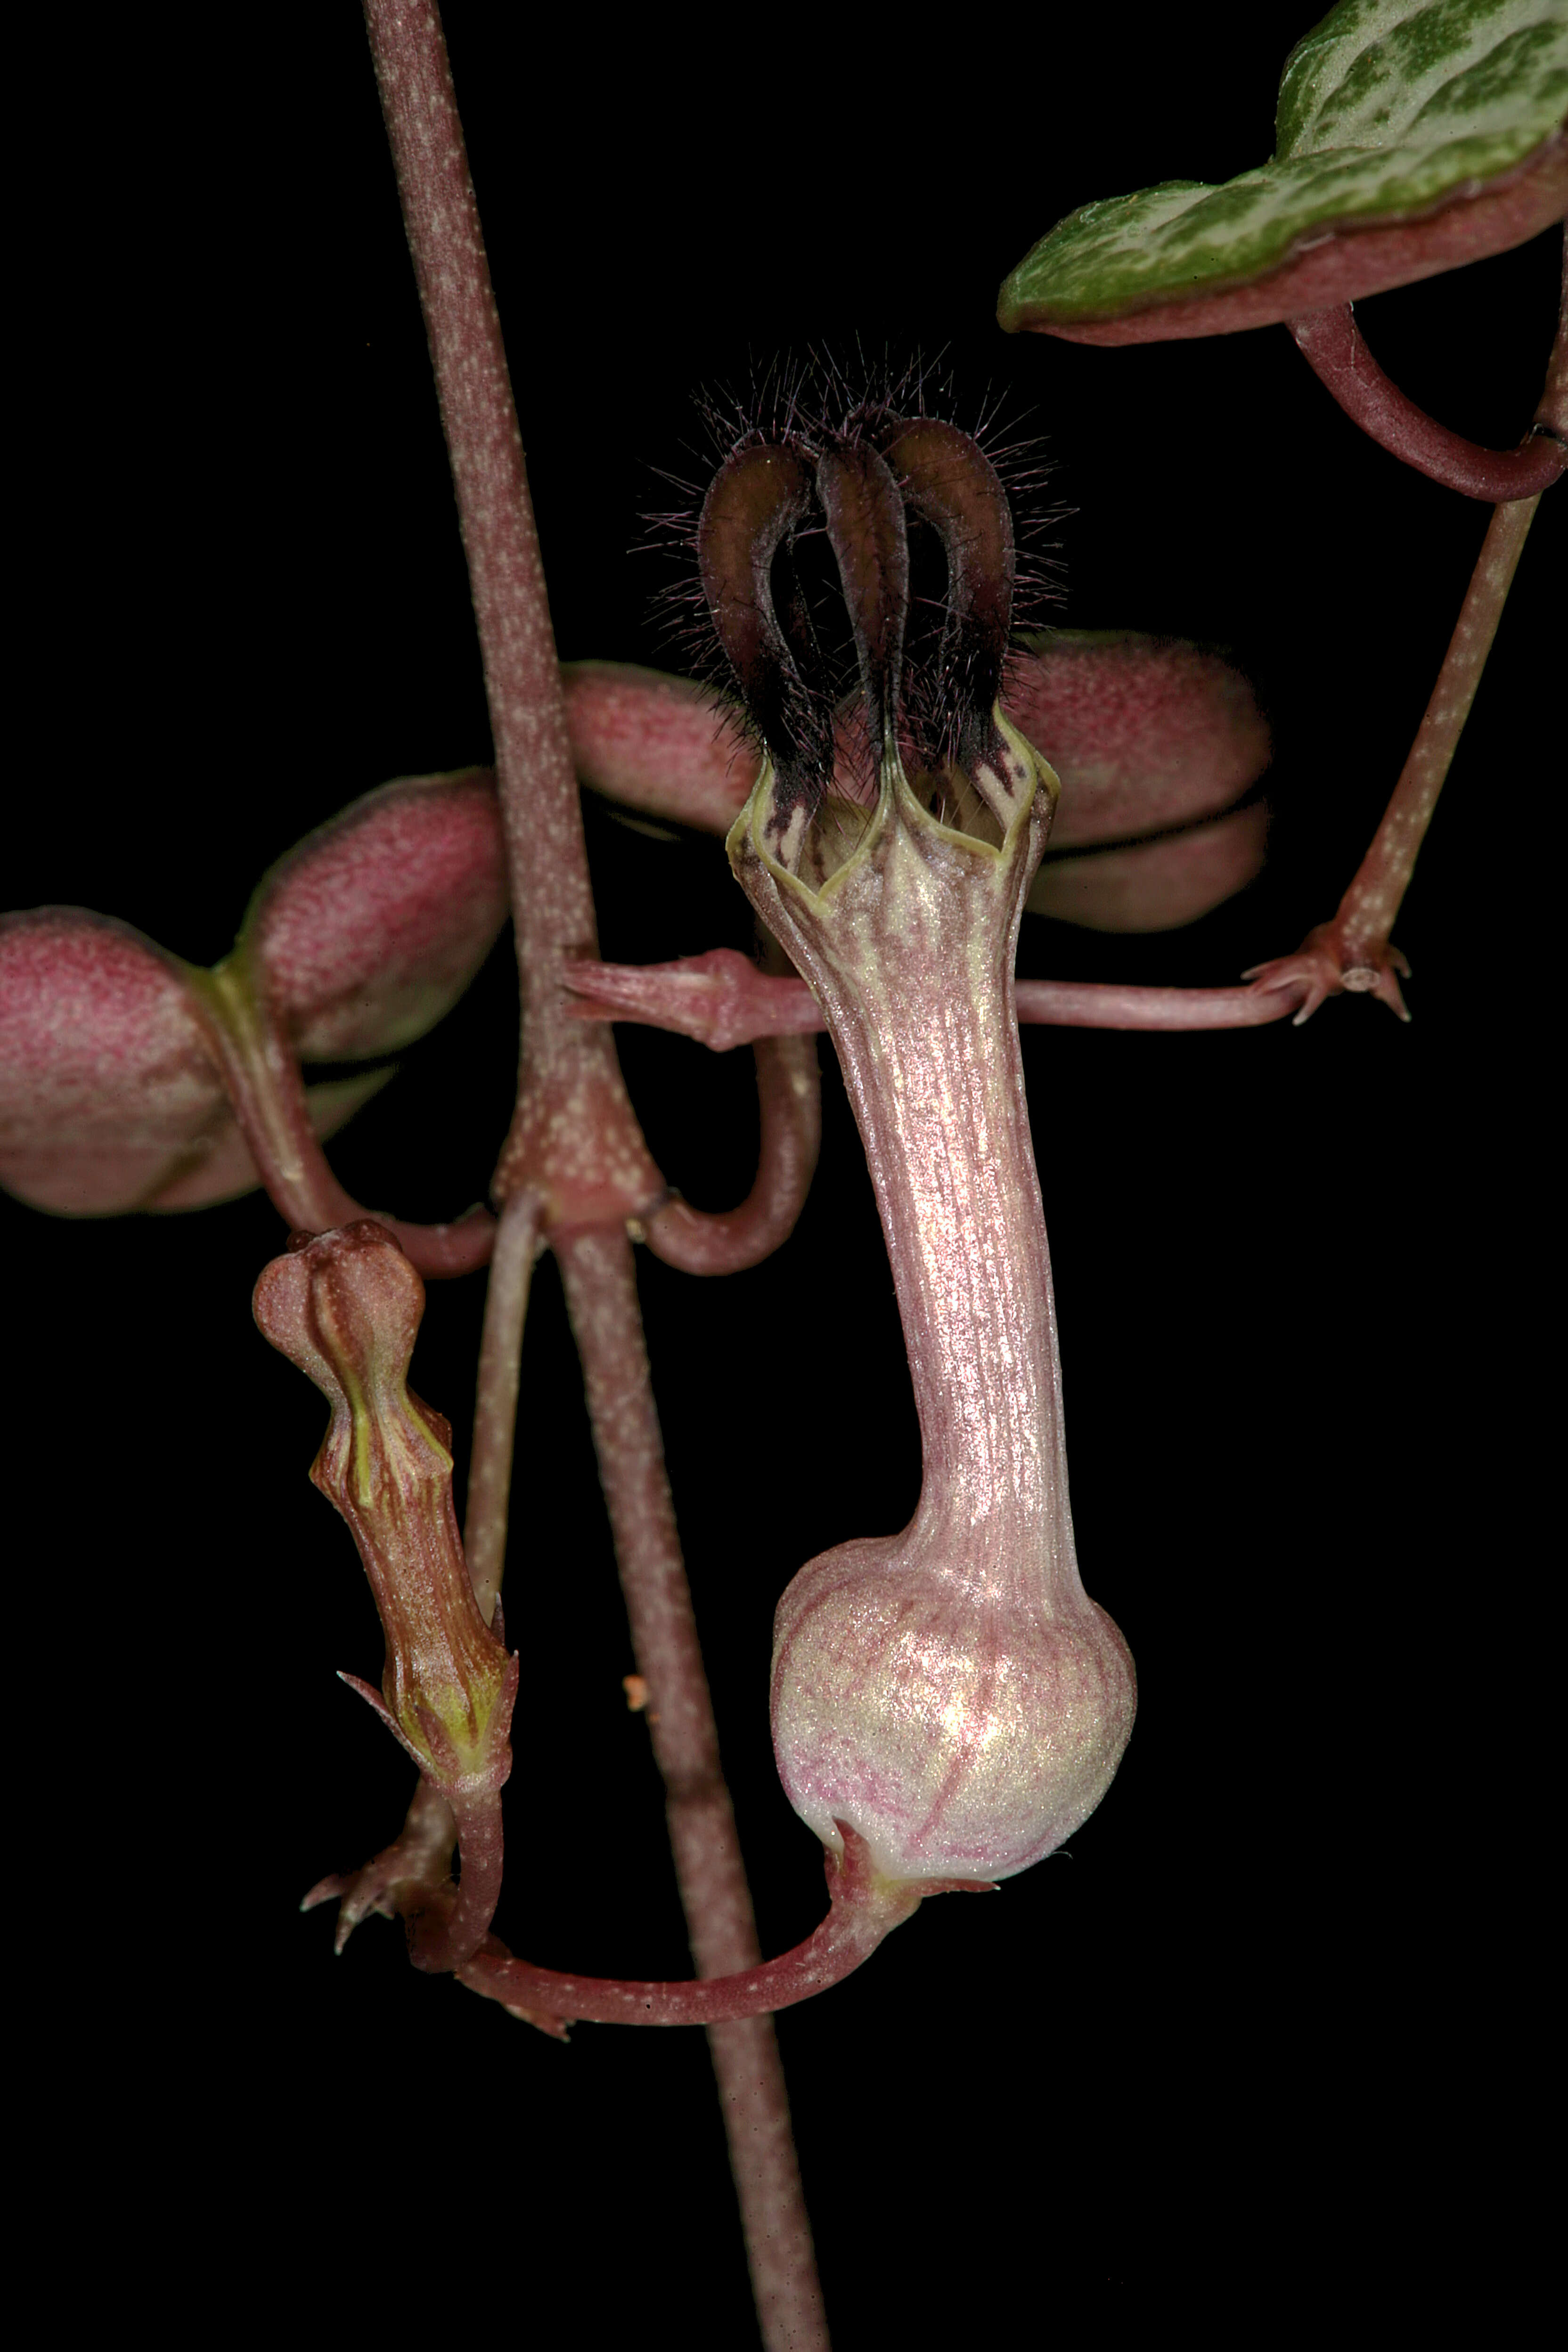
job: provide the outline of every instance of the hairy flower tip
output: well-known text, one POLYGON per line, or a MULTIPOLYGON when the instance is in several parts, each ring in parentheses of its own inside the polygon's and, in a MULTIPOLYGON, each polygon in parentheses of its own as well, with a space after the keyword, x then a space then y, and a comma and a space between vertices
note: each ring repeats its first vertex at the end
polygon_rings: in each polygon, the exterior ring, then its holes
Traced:
POLYGON ((409 1391, 405 1377, 424 1307, 422 1277, 386 1228, 366 1219, 316 1237, 301 1236, 263 1270, 253 1298, 257 1323, 269 1341, 310 1376, 331 1405, 331 1421, 310 1475, 353 1531, 382 1621, 387 1646, 382 1689, 388 1723, 429 1778, 457 1794, 501 1786, 510 1769, 509 1728, 518 1669, 479 1611, 461 1546, 451 1497, 450 1424, 409 1391))
POLYGON ((808 420, 794 406, 785 430, 752 430, 726 456, 706 495, 695 538, 702 593, 727 667, 773 772, 769 835, 792 845, 831 790, 847 803, 875 797, 875 772, 885 760, 908 757, 930 782, 921 797, 945 812, 1009 795, 1012 756, 997 719, 1019 573, 1013 511, 1002 475, 977 438, 923 411, 924 386, 901 381, 845 408, 839 424, 808 420), (839 623, 833 623, 806 555, 825 538, 835 570, 839 623), (858 677, 858 713, 840 708, 841 667, 835 638, 847 620, 858 677), (853 747, 863 739, 874 776, 861 778, 853 747), (920 405, 900 405, 912 390, 920 405))
POLYGON ((833 710, 812 619, 795 575, 792 542, 800 524, 817 510, 815 454, 804 445, 751 437, 730 455, 709 488, 698 526, 697 551, 703 593, 719 643, 759 742, 774 766, 780 813, 786 817, 800 803, 812 813, 826 792, 833 766, 833 710))
POLYGON ((773 1735, 780 1775, 794 1808, 830 1848, 840 1843, 835 1824, 847 1822, 866 1841, 878 1871, 890 1879, 1000 1879, 1025 1870, 1056 1849, 1084 1822, 1107 1791, 1130 1737, 1136 1703, 1131 1655, 1112 1620, 1080 1591, 1072 1605, 1033 1605, 1018 1591, 989 1594, 963 1574, 901 1559, 897 1538, 847 1543, 809 1564, 789 1585, 777 1611, 772 1684, 773 1735))

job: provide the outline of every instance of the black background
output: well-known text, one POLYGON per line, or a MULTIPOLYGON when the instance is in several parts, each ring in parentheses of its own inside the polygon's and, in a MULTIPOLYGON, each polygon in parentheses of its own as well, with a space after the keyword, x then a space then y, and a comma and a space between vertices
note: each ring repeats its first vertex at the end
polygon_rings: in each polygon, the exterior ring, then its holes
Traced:
MULTIPOLYGON (((1088 1587, 1121 1623, 1140 1664, 1142 1711, 1111 1793, 1058 1857, 984 1903, 933 1902, 845 1987, 780 2021, 838 2352, 991 2340, 1020 2291, 1037 2315, 1148 2297, 1240 2320, 1259 2273, 1271 2308, 1368 2260, 1380 2294, 1431 2275, 1462 2212, 1469 2274, 1530 2208, 1507 2151, 1533 1938, 1528 1793, 1546 1660, 1531 1531, 1544 1150, 1544 747, 1559 691, 1563 493, 1536 524, 1510 607, 1397 935, 1415 973, 1402 1029, 1379 1005, 1333 1002, 1305 1029, 1168 1039, 1026 1033, 1036 1139, 1057 1266, 1075 1514, 1088 1587)), ((214 2257, 246 2292, 291 2302, 319 2262, 340 2279, 342 2315, 395 2319, 430 2294, 532 2328, 534 2297, 566 2294, 572 2317, 534 2340, 754 2340, 707 2056, 698 2036, 581 2027, 564 2050, 406 1968, 400 1936, 373 1921, 335 1962, 298 1895, 392 1832, 409 1773, 334 1669, 375 1678, 381 1641, 347 1536, 305 1480, 322 1409, 315 1391, 260 1342, 247 1301, 282 1229, 261 1197, 184 1219, 59 1223, 3 1202, 29 2013, 52 2088, 33 2114, 47 2177, 129 2221, 152 2272, 214 2257)), ((1271 866, 1234 905, 1162 940, 1030 926, 1027 973, 1228 982, 1329 914, 1374 824, 1434 678, 1488 518, 1361 441, 1279 331, 1109 352, 1003 336, 994 289, 1058 216, 1091 197, 1175 174, 1217 180, 1267 152, 1277 72, 1304 13, 1257 6, 1224 51, 1162 12, 1109 13, 1068 42, 1036 18, 976 21, 920 48, 900 31, 736 26, 671 44, 460 4, 448 29, 529 457, 561 649, 668 665, 638 517, 689 469, 695 387, 825 344, 947 349, 961 422, 991 387, 1046 438, 1062 596, 1051 617, 1222 642, 1256 680, 1277 737, 1271 866)), ((349 7, 63 13, 35 40, 36 115, 13 200, 21 590, 5 846, 6 901, 112 910, 199 961, 224 953, 256 877, 332 809, 386 778, 483 759, 488 724, 440 430, 358 15, 349 7)), ((902 1523, 919 1478, 908 1379, 868 1181, 826 1046, 826 1144, 795 1236, 773 1261, 724 1282, 639 1261, 677 1504, 766 1950, 796 1941, 820 1915, 818 1853, 773 1772, 765 1718, 771 1615, 809 1556, 902 1523)), ((688 1959, 558 1285, 542 1269, 527 1339, 508 1633, 524 1658, 500 1927, 536 1960, 589 1971, 686 1973, 688 1959)), ((510 1102, 516 1012, 505 942, 466 1002, 332 1150, 345 1182, 414 1218, 482 1197, 510 1102)), ((1448 423, 1495 446, 1517 438, 1538 397, 1556 291, 1555 232, 1517 253, 1365 304, 1362 322, 1384 364, 1448 423)), ((747 915, 715 844, 662 844, 588 817, 605 953, 631 961, 746 944, 747 915)), ((633 1096, 673 1183, 722 1206, 749 1182, 754 1114, 749 1056, 620 1033, 633 1096)), ((481 1286, 435 1286, 414 1371, 465 1443, 481 1286)))

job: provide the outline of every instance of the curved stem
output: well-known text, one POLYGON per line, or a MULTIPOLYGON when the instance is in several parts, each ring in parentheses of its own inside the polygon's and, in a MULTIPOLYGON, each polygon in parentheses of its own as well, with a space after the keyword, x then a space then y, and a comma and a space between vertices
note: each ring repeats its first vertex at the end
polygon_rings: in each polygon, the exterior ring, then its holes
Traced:
POLYGON ((1289 320, 1289 331, 1310 364, 1341 406, 1374 442, 1429 478, 1473 499, 1493 504, 1534 498, 1552 485, 1568 465, 1568 450, 1542 419, 1517 450, 1500 452, 1481 447, 1436 422, 1406 397, 1376 363, 1355 322, 1351 305, 1345 304, 1289 320))
POLYGON ((506 1201, 498 1224, 487 1292, 464 1532, 464 1549, 477 1601, 487 1623, 492 1622, 504 1571, 522 1338, 533 1263, 539 1241, 540 1201, 531 1190, 520 1189, 506 1201))
MULTIPOLYGON (((1398 982, 1410 968, 1389 937, 1486 664, 1540 498, 1509 495, 1495 507, 1436 684, 1379 827, 1332 919, 1313 929, 1295 953, 1255 967, 1247 975, 1262 1001, 1289 994, 1299 1026, 1330 996, 1342 991, 1376 994, 1402 1021, 1409 1019, 1398 982)), ((1568 440, 1568 241, 1565 236, 1559 320, 1537 422, 1560 443, 1568 440)))
POLYGON ((758 1264, 787 1240, 803 1209, 817 1162, 821 1134, 820 1078, 815 1046, 807 1037, 794 1034, 758 1039, 754 1046, 761 1125, 758 1168, 752 1192, 735 1210, 726 1213, 700 1213, 680 1199, 670 1200, 645 1226, 647 1244, 658 1258, 687 1272, 701 1275, 729 1274, 758 1264))
POLYGON ((910 1916, 925 1895, 945 1890, 931 1884, 896 1883, 874 1878, 863 1841, 847 1829, 845 1862, 827 1857, 832 1904, 826 1919, 801 1944, 770 1962, 689 1980, 626 1980, 575 1977, 518 1960, 492 1937, 457 1973, 469 1988, 512 2007, 573 2021, 646 2025, 729 2024, 795 2004, 843 1979, 867 1958, 887 1934, 910 1916))
POLYGON ((489 1259, 496 1221, 480 1206, 451 1223, 431 1226, 410 1223, 358 1204, 336 1180, 311 1126, 304 1084, 295 1055, 266 1000, 262 985, 237 953, 210 973, 193 969, 188 974, 194 1002, 221 1068, 235 1113, 270 1200, 293 1228, 320 1234, 366 1218, 389 1229, 422 1276, 452 1277, 473 1271, 489 1259))

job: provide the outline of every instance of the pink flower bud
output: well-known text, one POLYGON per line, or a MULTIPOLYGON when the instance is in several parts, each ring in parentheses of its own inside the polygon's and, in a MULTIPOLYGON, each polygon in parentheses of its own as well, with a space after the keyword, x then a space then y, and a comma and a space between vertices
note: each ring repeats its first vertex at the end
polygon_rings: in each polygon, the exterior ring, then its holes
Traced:
POLYGON ((429 1778, 451 1795, 499 1789, 510 1768, 508 1735, 518 1667, 484 1620, 473 1593, 451 1501, 450 1424, 406 1389, 406 1372, 424 1307, 424 1283, 395 1238, 381 1225, 366 1220, 321 1235, 266 1266, 255 1292, 255 1318, 267 1338, 315 1381, 331 1402, 333 1417, 310 1475, 350 1524, 372 1586, 387 1643, 382 1691, 390 1725, 429 1778))

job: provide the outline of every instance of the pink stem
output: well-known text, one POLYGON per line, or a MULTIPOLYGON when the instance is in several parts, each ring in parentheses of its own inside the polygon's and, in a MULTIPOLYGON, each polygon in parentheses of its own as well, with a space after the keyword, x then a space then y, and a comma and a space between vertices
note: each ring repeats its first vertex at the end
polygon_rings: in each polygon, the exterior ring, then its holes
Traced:
POLYGON ((235 1114, 272 1203, 293 1228, 321 1234, 367 1217, 392 1231, 421 1275, 436 1277, 467 1275, 489 1260, 496 1222, 484 1208, 474 1208, 453 1223, 430 1226, 409 1223, 361 1205, 338 1183, 310 1124, 305 1088, 296 1057, 265 997, 263 984, 237 954, 212 973, 190 973, 193 999, 222 1070, 235 1114))
MULTIPOLYGON (((366 19, 434 364, 485 667, 520 972, 522 1045, 516 1113, 493 1182, 500 1200, 526 1186, 540 1195, 543 1230, 557 1236, 563 1277, 579 1285, 574 1314, 591 1399, 609 1389, 602 1341, 595 1369, 584 1334, 609 1333, 624 1395, 626 1432, 599 1412, 595 1432, 633 1620, 643 1611, 641 1563, 653 1562, 654 1604, 689 1626, 690 1609, 663 1472, 624 1223, 651 1210, 665 1190, 630 1111, 608 1030, 588 1031, 567 1016, 560 982, 563 957, 595 952, 596 932, 565 708, 515 409, 438 13, 432 0, 365 0, 366 19)), ((770 2347, 827 2341, 776 2053, 754 2025, 731 2030, 752 2038, 714 2049, 760 2318, 770 2347), (774 2159, 757 2173, 748 2141, 766 2141, 774 2159)), ((699 1966, 744 1967, 756 1949, 733 1945, 751 1908, 732 1828, 719 1866, 704 1872, 680 1841, 676 1857, 699 1966)), ((694 1631, 688 1641, 657 1645, 659 1704, 674 1717, 706 1723, 712 1786, 706 1818, 729 1814, 694 1631)), ((691 1816, 684 1785, 670 1788, 672 1833, 691 1816)))
MULTIPOLYGON (((847 1973, 871 1947, 811 1940, 795 1974, 757 1985, 760 1950, 669 1495, 637 1298, 632 1250, 622 1234, 600 1229, 559 1237, 554 1244, 577 1345, 639 1675, 648 1687, 647 1723, 666 1790, 668 1827, 679 1889, 699 1974, 728 1986, 716 1995, 690 1987, 666 1988, 674 2006, 663 2021, 708 2021, 711 2018, 753 2021, 713 2025, 709 2040, 725 2114, 757 2300, 770 2347, 827 2341, 805 2208, 789 2129, 787 2100, 773 2029, 753 2012, 776 2005, 770 1994, 793 1983, 792 2000, 831 1982, 826 1968, 847 1973)), ((603 1989, 606 2016, 655 2022, 648 1987, 603 1989)), ((517 2006, 556 2011, 569 1983, 572 2001, 594 1997, 574 1979, 510 1995, 517 2006)), ((566 2013, 588 2017, 601 2012, 579 2005, 566 2013)))
POLYGON ((1361 334, 1348 303, 1292 319, 1288 327, 1300 350, 1341 406, 1373 441, 1426 477, 1473 499, 1494 504, 1532 498, 1552 486, 1568 464, 1568 453, 1547 421, 1539 420, 1519 448, 1502 453, 1481 447, 1436 423, 1405 396, 1381 370, 1361 334))
MULTIPOLYGON (((571 1012, 582 1021, 624 1021, 671 1028, 721 1051, 767 1036, 794 1036, 826 1029, 820 1006, 804 982, 760 975, 738 951, 721 950, 672 963, 633 968, 577 960, 567 965, 567 987, 577 993, 571 1012)), ((1189 989, 1021 981, 1016 984, 1019 1024, 1136 1030, 1192 1031, 1259 1025, 1286 1016, 1296 1000, 1274 1001, 1246 988, 1189 989)))
POLYGON ((1349 970, 1374 967, 1383 954, 1484 669, 1538 500, 1500 503, 1493 515, 1433 695, 1376 834, 1337 911, 1333 925, 1342 964, 1349 970))
POLYGON ((596 934, 565 704, 515 405, 438 11, 432 0, 365 0, 365 16, 430 348, 483 659, 523 1003, 517 1111, 491 1189, 499 1200, 526 1182, 541 1192, 546 1224, 622 1221, 649 1209, 665 1189, 636 1126, 609 1038, 584 1036, 560 1007, 562 955, 592 951, 596 934))
MULTIPOLYGON (((1409 965, 1389 938, 1486 664, 1539 499, 1510 496, 1497 503, 1434 691, 1376 834, 1331 921, 1314 927, 1296 953, 1258 965, 1248 974, 1260 999, 1290 995, 1299 1026, 1331 994, 1343 991, 1378 995, 1401 1020, 1408 1020, 1397 975, 1409 976, 1409 965)), ((1563 296, 1537 423, 1562 441, 1568 440, 1568 244, 1565 239, 1563 264, 1563 296)))
POLYGON ((464 1549, 476 1599, 487 1623, 492 1622, 504 1571, 520 1375, 521 1349, 534 1257, 539 1244, 540 1202, 533 1192, 522 1187, 507 1200, 499 1223, 488 1284, 464 1532, 464 1549))
POLYGON ((409 1956, 415 1966, 431 1973, 461 1969, 485 1944, 502 1885, 504 1851, 500 1796, 497 1790, 468 1801, 443 1790, 455 1819, 459 1853, 459 1876, 454 1903, 409 1904, 409 1956))
POLYGON ((676 1197, 646 1223, 647 1244, 659 1258, 688 1272, 701 1275, 726 1274, 754 1265, 776 1250, 792 1232, 805 1204, 817 1161, 821 1132, 820 1082, 815 1045, 804 1035, 761 1037, 754 1045, 761 1126, 758 1169, 751 1193, 735 1210, 726 1213, 700 1213, 676 1197))
POLYGON ((728 2037, 741 2020, 765 2026, 765 2014, 797 2003, 840 1981, 862 1964, 888 1933, 910 1916, 925 1894, 945 1891, 936 1885, 874 1883, 863 1842, 849 1829, 843 1864, 828 1857, 832 1904, 828 1916, 806 1940, 773 1960, 689 1980, 626 1980, 576 1977, 538 1968, 510 1956, 493 1937, 458 1973, 468 1987, 507 2005, 568 2020, 627 2024, 709 2026, 717 2061, 728 2037))

